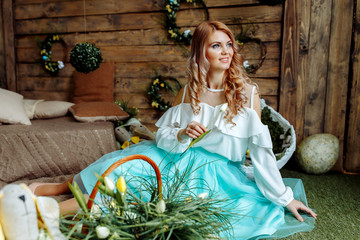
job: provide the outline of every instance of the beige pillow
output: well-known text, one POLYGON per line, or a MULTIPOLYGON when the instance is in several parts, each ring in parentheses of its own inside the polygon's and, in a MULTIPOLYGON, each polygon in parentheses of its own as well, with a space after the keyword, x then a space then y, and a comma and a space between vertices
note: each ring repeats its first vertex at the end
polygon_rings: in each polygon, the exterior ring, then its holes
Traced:
POLYGON ((83 122, 87 122, 108 121, 116 121, 123 120, 129 117, 129 115, 113 102, 83 102, 73 105, 69 110, 73 115, 76 120, 83 122))
POLYGON ((37 104, 35 109, 34 118, 43 119, 60 117, 65 116, 68 112, 69 108, 75 103, 73 103, 62 101, 44 101, 37 104))
POLYGON ((0 122, 4 123, 15 124, 31 125, 30 119, 29 118, 26 113, 24 106, 23 100, 23 96, 17 93, 8 90, 2 89, 0 87, 0 122))
POLYGON ((28 119, 33 119, 34 117, 35 111, 37 104, 44 101, 45 100, 35 100, 29 99, 25 99, 23 100, 24 104, 24 107, 28 117, 30 118, 28 119))

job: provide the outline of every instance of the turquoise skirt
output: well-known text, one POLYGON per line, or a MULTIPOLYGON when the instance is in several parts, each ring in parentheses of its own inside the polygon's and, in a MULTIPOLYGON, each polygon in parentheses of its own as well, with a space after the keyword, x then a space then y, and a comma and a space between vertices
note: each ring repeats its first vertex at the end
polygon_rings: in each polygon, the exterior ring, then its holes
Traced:
MULTIPOLYGON (((248 179, 245 174, 240 168, 239 164, 231 161, 217 154, 211 153, 201 148, 193 148, 180 157, 180 154, 170 153, 158 148, 154 142, 149 141, 145 141, 138 144, 133 145, 126 149, 117 151, 107 154, 80 172, 81 184, 85 187, 87 193, 91 193, 97 181, 94 172, 100 175, 114 163, 124 157, 135 154, 143 154, 153 160, 158 165, 164 180, 164 191, 171 191, 171 189, 166 189, 166 182, 172 181, 171 176, 177 171, 189 171, 190 165, 191 177, 191 191, 195 194, 211 191, 222 198, 227 198, 231 199, 232 212, 235 212, 240 217, 231 222, 233 230, 231 239, 252 239, 279 238, 288 236, 297 232, 310 231, 314 228, 314 219, 308 215, 303 214, 304 222, 300 222, 289 212, 283 207, 275 204, 265 198, 258 188, 255 182, 248 179)), ((144 161, 134 160, 121 165, 108 176, 116 181, 121 175, 126 179, 134 176, 144 177, 155 176, 154 171, 150 165, 144 161)), ((293 189, 295 199, 299 200, 307 205, 306 197, 303 185, 301 179, 284 179, 284 183, 293 189)), ((136 181, 127 181, 128 187, 134 191, 140 187, 136 185, 136 181)), ((101 199, 98 193, 94 202, 100 203, 101 199)), ((75 181, 79 181, 79 177, 75 177, 75 181)))

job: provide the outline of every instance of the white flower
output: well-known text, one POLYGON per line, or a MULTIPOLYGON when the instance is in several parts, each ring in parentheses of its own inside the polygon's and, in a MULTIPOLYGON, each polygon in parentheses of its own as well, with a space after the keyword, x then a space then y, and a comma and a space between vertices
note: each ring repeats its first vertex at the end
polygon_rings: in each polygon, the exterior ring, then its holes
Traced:
POLYGON ((246 68, 250 67, 250 64, 249 66, 248 61, 244 61, 243 64, 244 67, 246 68))
POLYGON ((105 187, 111 191, 111 192, 115 190, 115 186, 116 187, 114 182, 111 178, 107 177, 104 177, 104 181, 105 187))
POLYGON ((225 112, 228 106, 228 103, 224 103, 221 107, 220 110, 221 112, 225 112))
POLYGON ((158 203, 156 205, 156 211, 159 213, 164 213, 166 209, 166 205, 164 200, 162 199, 160 199, 158 203))
POLYGON ((124 211, 124 218, 126 219, 135 220, 137 218, 137 214, 133 212, 128 211, 124 211))
POLYGON ((78 223, 73 227, 74 231, 74 232, 81 233, 82 232, 83 224, 80 222, 78 223))
POLYGON ((208 195, 208 193, 206 192, 202 193, 201 193, 197 195, 197 198, 200 199, 205 199, 208 195))
POLYGON ((57 61, 58 65, 59 70, 60 69, 63 69, 64 67, 64 63, 61 61, 57 61))
POLYGON ((184 36, 185 37, 186 37, 190 34, 191 30, 189 29, 187 30, 185 30, 183 34, 184 36))
POLYGON ((96 229, 96 233, 98 238, 100 239, 104 239, 108 237, 110 233, 110 231, 107 227, 103 226, 97 226, 96 229))
POLYGON ((93 204, 92 209, 91 207, 91 212, 95 218, 100 218, 102 214, 102 210, 101 209, 97 204, 93 204))

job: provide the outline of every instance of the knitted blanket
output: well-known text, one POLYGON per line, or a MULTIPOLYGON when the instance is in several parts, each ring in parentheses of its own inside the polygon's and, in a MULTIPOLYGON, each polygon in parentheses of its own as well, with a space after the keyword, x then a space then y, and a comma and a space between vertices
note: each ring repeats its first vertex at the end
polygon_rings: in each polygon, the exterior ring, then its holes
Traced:
POLYGON ((37 179, 45 177, 56 177, 75 174, 105 154, 113 151, 117 149, 113 124, 109 122, 81 123, 76 121, 71 117, 65 117, 46 120, 33 120, 31 126, 19 125, 0 125, 0 187, 8 183, 17 181, 37 179))

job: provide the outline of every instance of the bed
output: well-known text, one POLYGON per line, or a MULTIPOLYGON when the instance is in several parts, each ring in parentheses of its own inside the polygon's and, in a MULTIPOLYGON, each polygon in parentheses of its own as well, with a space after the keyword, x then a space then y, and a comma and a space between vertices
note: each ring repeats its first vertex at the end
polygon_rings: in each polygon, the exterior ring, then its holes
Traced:
POLYGON ((49 119, 32 120, 30 125, 0 125, 0 188, 9 183, 18 182, 23 182, 27 183, 39 180, 40 181, 62 181, 75 174, 105 154, 117 150, 113 122, 100 122, 84 123, 76 121, 72 116, 49 119))

